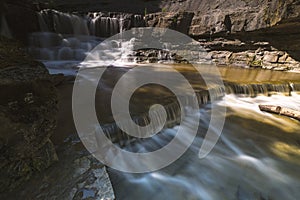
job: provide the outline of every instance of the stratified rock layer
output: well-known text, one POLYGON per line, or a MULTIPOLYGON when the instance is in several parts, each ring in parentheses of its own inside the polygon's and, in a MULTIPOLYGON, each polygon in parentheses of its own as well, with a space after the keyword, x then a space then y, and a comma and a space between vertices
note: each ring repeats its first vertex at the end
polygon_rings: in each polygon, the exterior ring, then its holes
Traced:
POLYGON ((170 1, 162 1, 160 5, 162 12, 151 14, 147 14, 145 18, 146 24, 151 27, 169 28, 180 31, 189 35, 197 40, 202 41, 201 45, 205 46, 211 53, 211 57, 217 64, 226 65, 232 65, 252 67, 261 67, 267 69, 286 70, 295 69, 299 70, 300 50, 300 2, 297 0, 266 0, 260 1, 256 0, 252 1, 244 0, 204 0, 200 1, 196 0, 174 0, 170 1), (225 38, 225 41, 221 40, 214 42, 220 38, 225 38))

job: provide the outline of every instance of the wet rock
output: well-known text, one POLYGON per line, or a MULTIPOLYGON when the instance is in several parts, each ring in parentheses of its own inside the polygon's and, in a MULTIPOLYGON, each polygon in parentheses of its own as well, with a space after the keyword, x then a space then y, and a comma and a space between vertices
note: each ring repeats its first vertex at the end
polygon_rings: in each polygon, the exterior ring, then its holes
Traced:
POLYGON ((130 61, 134 61, 138 63, 158 63, 156 62, 183 63, 187 61, 182 57, 174 53, 167 50, 153 49, 142 49, 134 51, 131 55, 128 56, 127 60, 130 61))
MULTIPOLYGON (((6 18, 9 27, 14 38, 15 38, 21 41, 26 44, 30 33, 35 32, 39 30, 38 21, 38 19, 31 0, 14 0, 12 1, 8 0, 4 0, 4 5, 5 8, 3 13, 6 18)), ((3 2, 0 3, 1 5, 3 2)))
MULTIPOLYGON (((284 55, 285 52, 298 61, 300 60, 299 53, 299 30, 300 25, 299 20, 300 7, 296 0, 282 1, 270 0, 256 1, 245 1, 241 0, 235 1, 216 0, 206 1, 189 0, 185 1, 167 1, 160 2, 163 12, 146 15, 145 22, 150 26, 166 28, 177 30, 175 24, 176 18, 182 11, 194 13, 193 17, 188 26, 189 30, 188 35, 198 39, 205 39, 206 41, 200 43, 212 51, 230 51, 235 53, 240 52, 244 52, 248 50, 254 51, 260 47, 260 53, 255 55, 264 56, 264 51, 276 51, 277 55, 270 55, 256 59, 257 60, 264 59, 264 65, 268 69, 271 65, 275 67, 277 62, 288 66, 288 68, 295 69, 299 66, 297 63, 290 63, 284 55), (211 40, 221 37, 231 40, 235 39, 237 43, 225 41, 211 42, 211 40)), ((241 66, 263 66, 262 64, 249 65, 243 60, 239 58, 235 64, 241 66)), ((224 60, 216 59, 215 62, 224 64, 224 60)))
POLYGON ((65 143, 61 144, 57 151, 60 160, 47 169, 42 171, 39 173, 34 175, 27 183, 20 186, 13 191, 0 194, 0 199, 18 199, 20 195, 25 199, 35 199, 39 200, 46 199, 115 199, 114 192, 108 175, 105 166, 91 155, 83 146, 79 147, 77 140, 80 140, 76 134, 69 136, 65 143))
POLYGON ((279 57, 278 62, 281 63, 285 63, 287 59, 289 56, 287 53, 285 53, 279 57))
POLYGON ((12 41, 0 37, 0 55, 1 59, 0 66, 0 92, 2 97, 0 101, 0 121, 1 125, 0 132, 1 149, 0 182, 0 191, 5 191, 10 190, 27 180, 36 172, 41 171, 50 166, 57 158, 55 150, 50 138, 56 125, 56 112, 57 108, 56 101, 56 93, 51 80, 51 77, 45 67, 40 63, 32 60, 21 50, 19 46, 12 41))
MULTIPOLYGON (((207 50, 210 52, 206 55, 210 55, 213 62, 214 62, 218 65, 225 65, 238 66, 248 68, 261 68, 281 71, 285 71, 289 70, 291 71, 295 71, 299 70, 300 62, 294 59, 285 51, 280 51, 272 47, 268 48, 261 46, 262 42, 258 43, 253 43, 256 49, 243 51, 238 51, 241 49, 230 48, 230 51, 224 44, 223 46, 219 45, 217 48, 218 50, 207 50)), ((225 44, 229 43, 234 44, 234 42, 226 40, 220 41, 220 39, 208 42, 199 42, 208 49, 212 47, 216 49, 216 44, 221 43, 225 44)), ((237 47, 241 44, 237 42, 235 44, 237 47)))
POLYGON ((81 175, 88 171, 88 170, 90 167, 90 160, 86 157, 82 158, 81 158, 74 161, 74 163, 76 167, 75 174, 74 172, 74 177, 80 176, 81 175))
POLYGON ((263 60, 264 62, 275 63, 278 61, 278 53, 276 52, 265 52, 263 60))

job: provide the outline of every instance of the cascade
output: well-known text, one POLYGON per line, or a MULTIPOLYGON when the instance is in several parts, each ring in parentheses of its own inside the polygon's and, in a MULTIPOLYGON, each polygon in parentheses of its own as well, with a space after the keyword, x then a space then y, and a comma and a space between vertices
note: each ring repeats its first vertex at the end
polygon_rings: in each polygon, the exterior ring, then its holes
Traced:
MULTIPOLYGON (((227 94, 233 94, 244 97, 255 97, 259 95, 269 96, 273 94, 279 94, 290 95, 294 92, 300 92, 300 83, 292 83, 272 84, 268 83, 264 84, 241 84, 229 82, 224 82, 225 88, 219 87, 211 88, 207 90, 203 90, 196 92, 197 99, 200 107, 202 107, 207 104, 211 102, 211 99, 216 100, 220 100, 227 94), (295 86, 292 89, 291 85, 295 86)), ((111 141, 125 147, 129 143, 135 142, 136 140, 140 140, 125 133, 118 127, 116 123, 109 124, 105 124, 102 128, 105 134, 111 141)), ((164 106, 167 114, 167 120, 164 128, 172 127, 176 125, 180 122, 181 112, 182 111, 178 103, 174 100, 175 101, 164 106)), ((134 121, 140 126, 144 126, 148 124, 149 120, 148 112, 135 117, 134 116, 134 121)), ((189 97, 183 97, 188 101, 189 101, 189 97)))
MULTIPOLYGON (((71 62, 75 65, 84 60, 88 53, 101 42, 104 40, 100 38, 106 38, 134 27, 139 27, 145 24, 142 16, 138 15, 118 13, 103 13, 99 12, 84 14, 65 13, 50 9, 46 9, 37 13, 38 20, 41 33, 34 33, 30 36, 29 43, 29 53, 37 59, 42 60, 47 65, 51 66, 55 65, 55 68, 65 66, 65 61, 71 62)), ((4 17, 2 18, 2 24, 6 25, 4 17)), ((72 64, 70 68, 74 67, 72 64)))
POLYGON ((145 25, 144 20, 141 15, 137 15, 118 13, 103 13, 101 12, 89 13, 86 15, 80 15, 65 13, 53 10, 43 10, 38 13, 38 17, 40 29, 42 32, 49 31, 61 34, 86 35, 92 35, 100 37, 109 37, 116 34, 129 29, 133 27, 140 27, 145 25))
MULTIPOLYGON (((31 40, 31 53, 41 60, 48 61, 83 61, 88 52, 98 45, 100 41, 99 37, 108 37, 120 33, 133 27, 143 26, 144 22, 143 17, 139 15, 112 13, 104 13, 98 12, 92 13, 82 16, 60 12, 52 10, 43 10, 38 15, 40 27, 43 33, 33 33, 31 40)), ((222 99, 227 94, 233 94, 244 97, 254 97, 261 95, 269 96, 275 94, 291 95, 292 92, 300 91, 300 84, 296 82, 291 82, 273 83, 267 80, 265 83, 241 83, 228 81, 224 80, 224 87, 209 88, 206 90, 198 90, 196 94, 200 107, 213 101, 222 99)), ((132 51, 136 41, 134 37, 129 42, 117 41, 113 41, 110 43, 101 45, 109 45, 114 49, 111 51, 104 51, 100 49, 99 53, 112 60, 122 63, 135 61, 139 56, 150 57, 156 57, 158 61, 170 61, 174 60, 175 55, 168 51, 169 47, 163 50, 132 51), (118 60, 120 52, 122 56, 121 60, 118 60)), ((135 141, 134 137, 129 136, 121 131, 115 123, 102 125, 102 127, 105 133, 113 142, 121 144, 130 141, 135 141)), ((182 110, 175 99, 174 101, 164 106, 167 114, 167 122, 164 128, 175 126, 180 120, 182 110)), ((149 121, 148 113, 144 113, 133 117, 136 124, 143 126, 147 125, 149 121)), ((102 64, 98 57, 95 57, 98 66, 102 64)), ((187 102, 191 97, 183 97, 187 102)))

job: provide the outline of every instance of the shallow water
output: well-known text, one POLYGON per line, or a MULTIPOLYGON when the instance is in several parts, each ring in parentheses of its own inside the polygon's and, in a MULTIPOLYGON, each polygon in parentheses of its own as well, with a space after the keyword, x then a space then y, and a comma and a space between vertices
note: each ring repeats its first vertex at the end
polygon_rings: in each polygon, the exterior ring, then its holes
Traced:
MULTIPOLYGON (((239 85, 243 85, 247 88, 254 84, 265 84, 278 85, 278 91, 266 91, 261 94, 256 94, 254 99, 248 90, 242 90, 240 94, 228 94, 219 101, 215 102, 216 106, 227 108, 225 125, 221 137, 211 153, 205 159, 199 159, 198 154, 210 121, 211 113, 211 103, 200 109, 201 119, 198 134, 194 142, 187 152, 171 165, 159 171, 141 174, 133 174, 120 172, 110 168, 108 170, 117 199, 231 199, 300 199, 300 172, 299 168, 300 162, 300 125, 298 121, 285 117, 261 112, 258 107, 259 104, 269 104, 286 106, 295 109, 300 109, 300 96, 295 92, 291 92, 289 87, 291 82, 299 83, 299 74, 295 74, 260 70, 252 70, 232 68, 219 68, 223 80, 239 85)), ((147 152, 156 150, 169 143, 176 133, 178 127, 173 127, 165 130, 151 139, 141 140, 123 144, 123 148, 135 152, 147 152)), ((157 87, 149 86, 141 89, 140 96, 137 91, 131 107, 133 113, 145 112, 152 101, 151 96, 156 93, 164 96, 169 93, 157 87)), ((111 91, 117 79, 131 68, 109 68, 100 85, 107 91, 111 91)), ((203 83, 193 75, 194 71, 182 66, 176 66, 185 76, 189 78, 195 88, 203 88, 203 83)), ((99 111, 104 111, 108 108, 104 102, 109 100, 110 95, 104 95, 100 96, 96 100, 100 106, 99 111)), ((163 65, 153 66, 153 70, 168 74, 169 66, 163 65)), ((187 122, 187 129, 195 123, 193 117, 188 117, 187 122)), ((139 163, 132 163, 138 166, 139 163)))
MULTIPOLYGON (((233 95, 227 95, 222 101, 218 102, 218 106, 226 106, 228 110, 226 117, 226 122, 220 139, 214 149, 205 159, 198 159, 198 151, 203 139, 203 134, 206 131, 210 116, 210 105, 206 106, 201 112, 201 124, 197 138, 193 144, 189 149, 181 158, 165 169, 150 173, 142 174, 135 174, 123 173, 110 169, 109 171, 117 199, 231 199, 300 199, 300 172, 299 168, 300 152, 300 125, 298 121, 288 118, 260 112, 257 104, 270 103, 278 105, 287 104, 291 107, 300 109, 300 96, 294 93, 292 97, 277 95, 270 97, 260 96, 256 98, 238 98, 233 95)), ((149 146, 155 149, 155 145, 164 144, 167 137, 162 136, 159 141, 158 139, 149 146)), ((166 135, 171 135, 176 132, 176 128, 166 130, 166 135)), ((134 145, 145 146, 150 147, 146 144, 140 143, 134 145)), ((136 148, 133 146, 127 148, 136 148)))
MULTIPOLYGON (((226 117, 225 123, 221 137, 211 153, 203 159, 198 159, 199 150, 209 125, 212 105, 206 96, 200 103, 209 103, 196 110, 196 115, 200 115, 201 120, 197 136, 190 148, 176 161, 164 169, 150 173, 138 174, 123 173, 110 168, 108 169, 117 199, 225 199, 300 199, 300 125, 299 121, 284 117, 262 112, 258 109, 259 104, 283 105, 295 109, 300 109, 300 96, 295 92, 300 90, 300 74, 296 74, 256 69, 244 69, 228 67, 220 67, 219 72, 225 83, 227 95, 221 92, 221 99, 212 103, 218 107, 227 109, 226 114, 219 113, 218 117, 226 117)), ((98 44, 99 38, 78 37, 47 34, 38 34, 36 38, 52 38, 58 45, 38 43, 33 45, 30 51, 46 64, 50 72, 54 74, 59 73, 75 76, 80 67, 98 67, 107 63, 97 63, 97 56, 94 63, 80 63, 90 50, 98 44)), ((150 66, 153 72, 164 74, 166 79, 171 75, 170 68, 174 68, 180 71, 190 82, 196 91, 202 91, 208 88, 190 65, 139 65, 132 63, 123 63, 117 59, 118 68, 110 66, 99 84, 99 91, 96 97, 96 108, 100 114, 99 121, 104 124, 113 122, 109 105, 112 89, 121 76, 132 68, 150 66)), ((140 116, 147 112, 151 104, 159 102, 169 106, 169 98, 153 98, 171 96, 171 92, 158 86, 148 85, 138 90, 131 101, 130 108, 133 114, 140 116)), ((123 148, 129 151, 138 152, 148 152, 161 148, 173 138, 179 128, 174 121, 170 129, 166 127, 161 133, 150 139, 144 140, 137 140, 130 143, 123 143, 123 148)), ((124 45, 115 41, 109 45, 117 47, 101 53, 106 54, 109 62, 119 57, 123 50, 130 50, 130 41, 124 45)), ((195 116, 191 115, 185 119, 186 136, 195 123, 195 116)), ((214 77, 209 68, 202 68, 208 78, 214 77)), ((121 143, 124 138, 117 138, 116 143, 121 143)), ((68 128, 64 127, 58 130, 65 132, 68 128)), ((73 122, 70 114, 68 119, 63 120, 73 122)), ((179 88, 182 83, 174 81, 179 88)), ((136 166, 140 163, 131 163, 136 166)), ((55 133, 63 135, 66 133, 55 133)))

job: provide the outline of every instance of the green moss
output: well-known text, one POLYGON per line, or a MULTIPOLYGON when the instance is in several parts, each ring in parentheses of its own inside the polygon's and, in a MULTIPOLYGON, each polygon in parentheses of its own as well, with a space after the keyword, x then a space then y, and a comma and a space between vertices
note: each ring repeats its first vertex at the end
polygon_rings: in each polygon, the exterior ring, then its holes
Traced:
POLYGON ((254 61, 250 61, 248 65, 251 67, 262 67, 262 61, 260 60, 252 60, 254 61))
POLYGON ((162 8, 161 12, 163 12, 163 13, 167 11, 167 8, 165 7, 163 8, 162 8))
POLYGON ((247 55, 248 61, 248 65, 251 67, 262 67, 262 60, 257 59, 256 56, 252 57, 247 54, 246 57, 247 55))

